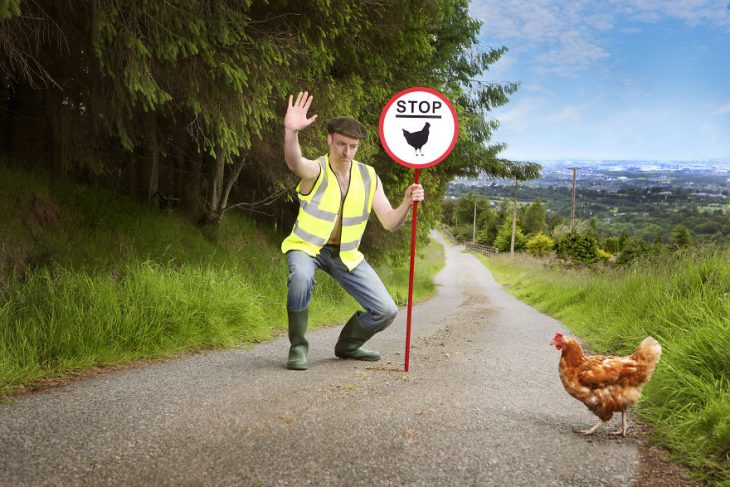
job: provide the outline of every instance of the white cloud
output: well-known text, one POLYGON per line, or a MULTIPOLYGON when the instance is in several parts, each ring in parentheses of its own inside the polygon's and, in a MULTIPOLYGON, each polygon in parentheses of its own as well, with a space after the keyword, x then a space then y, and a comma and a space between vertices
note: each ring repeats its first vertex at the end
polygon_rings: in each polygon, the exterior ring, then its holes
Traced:
POLYGON ((580 122, 582 118, 582 108, 575 106, 565 106, 559 111, 546 117, 545 116, 545 121, 551 124, 559 124, 568 122, 575 123, 580 122))
POLYGON ((496 116, 497 119, 500 123, 499 133, 519 133, 527 131, 534 123, 536 119, 535 113, 540 107, 541 103, 533 100, 524 100, 517 103, 508 110, 501 114, 496 116))
POLYGON ((559 44, 553 47, 541 55, 537 56, 539 66, 536 70, 543 74, 555 73, 567 76, 572 76, 576 74, 578 70, 588 67, 600 60, 610 57, 609 53, 576 32, 568 32, 561 36, 559 44))
POLYGON ((726 77, 727 71, 721 56, 713 62, 730 32, 729 0, 546 0, 471 0, 470 15, 484 23, 480 41, 484 45, 507 45, 511 51, 487 74, 492 78, 521 80, 525 83, 508 104, 493 114, 501 124, 494 138, 508 145, 508 157, 518 159, 554 157, 641 158, 653 159, 727 157, 730 152, 730 126, 726 122, 730 113, 730 99, 716 81, 726 77), (694 61, 691 71, 678 61, 672 72, 665 72, 665 66, 650 59, 643 66, 637 56, 651 56, 653 44, 645 41, 645 32, 668 33, 675 31, 693 32, 693 43, 684 45, 694 61), (708 79, 703 73, 708 65, 716 67, 708 79), (672 89, 674 77, 681 89, 672 89))
POLYGON ((565 34, 588 33, 592 31, 605 31, 611 29, 613 25, 612 17, 596 10, 593 3, 582 0, 559 1, 555 0, 538 0, 527 2, 520 0, 474 0, 471 5, 471 15, 484 22, 484 32, 490 36, 499 39, 516 39, 541 44, 547 42, 558 42, 565 34))
POLYGON ((725 28, 730 28, 730 10, 727 0, 614 0, 610 3, 616 6, 617 12, 625 15, 629 18, 638 21, 655 22, 668 18, 680 20, 693 27, 701 25, 713 25, 725 28))
POLYGON ((713 112, 712 113, 713 116, 717 116, 721 115, 730 114, 730 102, 727 103, 719 107, 713 112))
POLYGON ((491 44, 505 43, 514 46, 514 50, 534 50, 543 53, 537 58, 540 65, 534 66, 537 72, 543 74, 557 73, 563 75, 593 66, 609 57, 606 46, 602 45, 601 35, 617 28, 625 18, 639 22, 657 22, 668 18, 680 20, 690 26, 709 25, 730 29, 730 11, 728 0, 611 0, 603 2, 596 2, 589 0, 535 0, 528 2, 521 0, 473 0, 470 9, 471 16, 483 22, 483 37, 491 44))
POLYGON ((702 159, 730 157, 730 127, 724 124, 707 121, 700 108, 695 112, 688 112, 682 108, 672 107, 639 108, 620 110, 597 117, 592 116, 589 106, 565 105, 550 113, 541 111, 546 107, 521 112, 522 117, 514 117, 514 123, 524 121, 533 125, 528 131, 497 132, 497 136, 508 145, 505 157, 517 160, 530 159, 571 158, 588 159, 592 158, 613 159, 702 159))
POLYGON ((536 0, 529 2, 518 0, 474 0, 471 5, 471 15, 483 22, 483 36, 489 43, 504 43, 511 46, 516 54, 526 50, 543 53, 537 58, 538 63, 533 67, 537 73, 569 75, 580 69, 587 67, 608 56, 608 52, 596 41, 596 33, 608 31, 613 28, 613 16, 585 0, 570 0, 562 2, 555 0, 536 0))

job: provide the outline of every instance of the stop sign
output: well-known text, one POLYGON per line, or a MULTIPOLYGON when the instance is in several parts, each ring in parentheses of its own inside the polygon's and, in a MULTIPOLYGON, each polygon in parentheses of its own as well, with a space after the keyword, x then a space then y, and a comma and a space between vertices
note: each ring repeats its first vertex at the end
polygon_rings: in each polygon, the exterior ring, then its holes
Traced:
POLYGON ((393 96, 382 110, 379 125, 379 132, 382 145, 391 158, 399 164, 412 168, 426 168, 437 164, 446 158, 455 145, 458 137, 458 119, 453 105, 443 94, 433 89, 422 87, 414 87, 402 91, 393 96))

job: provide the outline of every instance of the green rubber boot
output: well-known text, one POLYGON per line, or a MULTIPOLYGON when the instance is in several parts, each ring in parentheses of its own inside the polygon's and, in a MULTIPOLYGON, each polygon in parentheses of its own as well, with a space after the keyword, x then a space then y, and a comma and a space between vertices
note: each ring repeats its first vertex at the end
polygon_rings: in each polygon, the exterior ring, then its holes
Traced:
POLYGON ((359 347, 372 337, 376 333, 366 329, 360 323, 356 312, 346 324, 341 331, 338 341, 335 347, 335 355, 340 358, 347 358, 368 361, 377 361, 381 359, 381 355, 375 351, 371 351, 359 347))
POLYGON ((308 342, 305 337, 308 321, 308 309, 300 311, 288 311, 288 333, 290 342, 290 346, 287 365, 287 369, 298 370, 307 370, 308 342))

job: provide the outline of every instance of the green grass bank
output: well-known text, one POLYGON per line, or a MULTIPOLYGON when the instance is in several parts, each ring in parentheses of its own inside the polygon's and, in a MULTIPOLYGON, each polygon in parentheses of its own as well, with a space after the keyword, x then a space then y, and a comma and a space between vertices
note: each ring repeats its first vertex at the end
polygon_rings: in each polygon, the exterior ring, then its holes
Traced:
POLYGON ((568 268, 555 261, 539 260, 520 255, 512 259, 507 255, 483 259, 497 281, 506 286, 515 296, 563 322, 595 353, 622 355, 630 354, 645 336, 652 335, 662 343, 663 353, 653 378, 644 389, 643 399, 635 410, 655 428, 657 443, 667 447, 677 460, 688 465, 698 478, 719 485, 730 486, 730 251, 699 249, 680 255, 657 257, 628 268, 568 268))
MULTIPOLYGON (((237 213, 227 213, 223 225, 216 230, 202 229, 177 212, 152 209, 113 192, 61 182, 0 164, 0 395, 48 378, 59 378, 95 367, 124 364, 141 359, 159 359, 202 349, 238 347, 270 339, 286 331, 286 260, 279 250, 280 236, 237 213)), ((310 311, 311 327, 343 323, 358 305, 325 273, 317 273, 317 287, 310 311)), ((435 293, 432 277, 444 264, 443 249, 434 242, 420 250, 414 293, 417 301, 435 293)), ((403 305, 408 285, 408 258, 398 263, 372 262, 398 303, 403 305)))

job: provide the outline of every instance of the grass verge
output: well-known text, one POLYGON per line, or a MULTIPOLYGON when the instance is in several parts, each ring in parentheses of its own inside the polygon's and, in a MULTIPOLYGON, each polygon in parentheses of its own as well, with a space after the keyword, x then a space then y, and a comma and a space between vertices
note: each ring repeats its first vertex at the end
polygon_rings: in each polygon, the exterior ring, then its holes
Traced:
MULTIPOLYGON (((159 359, 202 349, 238 347, 272 338, 286 330, 286 260, 279 250, 280 236, 238 214, 228 213, 223 225, 215 231, 198 227, 176 212, 155 210, 111 192, 65 183, 0 165, 0 394, 7 394, 19 388, 99 367, 113 366, 148 359, 159 359)), ((327 274, 317 273, 317 285, 310 311, 311 327, 343 323, 358 306, 327 274)), ((432 280, 444 260, 442 248, 435 241, 422 249, 418 258, 414 297, 421 300, 435 292, 432 280)), ((400 305, 407 294, 408 258, 401 264, 370 262, 400 305)))
POLYGON ((644 336, 653 335, 663 346, 662 358, 651 381, 644 389, 644 396, 636 411, 654 427, 658 443, 668 448, 676 460, 688 465, 698 478, 721 485, 730 485, 730 253, 706 249, 685 254, 647 260, 630 268, 567 268, 558 263, 538 260, 523 256, 482 258, 498 282, 504 285, 518 298, 559 319, 584 340, 594 352, 620 355, 630 354, 644 336))

